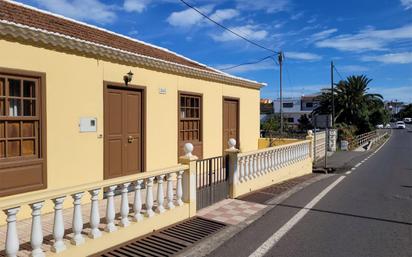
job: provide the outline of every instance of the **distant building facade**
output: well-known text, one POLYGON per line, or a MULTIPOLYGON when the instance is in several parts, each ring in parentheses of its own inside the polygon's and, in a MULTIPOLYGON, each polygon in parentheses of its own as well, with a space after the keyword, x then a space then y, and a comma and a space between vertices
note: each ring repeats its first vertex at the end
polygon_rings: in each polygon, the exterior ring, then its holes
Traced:
MULTIPOLYGON (((299 120, 301 116, 305 114, 309 116, 312 112, 319 104, 319 100, 317 99, 318 95, 317 94, 313 95, 310 95, 298 97, 288 98, 283 98, 283 114, 284 120, 286 124, 295 125, 299 124, 298 120, 299 120)), ((276 114, 280 114, 280 99, 273 100, 274 112, 276 114)))

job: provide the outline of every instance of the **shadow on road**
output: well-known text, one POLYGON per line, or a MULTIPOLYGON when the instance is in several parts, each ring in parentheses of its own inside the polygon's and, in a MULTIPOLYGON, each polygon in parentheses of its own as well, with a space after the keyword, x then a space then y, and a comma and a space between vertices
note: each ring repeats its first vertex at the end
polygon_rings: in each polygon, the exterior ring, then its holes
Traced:
POLYGON ((358 215, 349 213, 345 213, 332 211, 323 210, 314 208, 310 208, 310 209, 299 206, 290 205, 284 204, 277 204, 276 206, 286 207, 290 208, 299 209, 307 209, 310 211, 314 212, 327 213, 332 214, 345 216, 358 218, 365 219, 374 220, 384 222, 393 223, 402 225, 406 225, 411 226, 412 224, 412 223, 408 222, 401 221, 388 219, 379 218, 367 216, 358 215))

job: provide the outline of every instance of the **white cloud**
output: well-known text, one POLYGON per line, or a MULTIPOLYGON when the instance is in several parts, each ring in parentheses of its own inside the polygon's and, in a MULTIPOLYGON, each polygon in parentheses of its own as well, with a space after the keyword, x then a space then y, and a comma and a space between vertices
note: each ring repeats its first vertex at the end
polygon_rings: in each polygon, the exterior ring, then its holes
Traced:
MULTIPOLYGON (((273 60, 269 59, 267 60, 259 63, 247 65, 243 65, 229 70, 224 70, 224 72, 235 74, 237 74, 254 71, 271 70, 278 69, 273 60)), ((226 68, 235 66, 237 64, 223 64, 215 66, 218 69, 224 69, 226 68)))
POLYGON ((361 60, 369 62, 379 62, 387 64, 407 64, 412 63, 412 52, 403 52, 399 53, 393 53, 380 55, 370 56, 362 56, 361 60))
POLYGON ((293 20, 297 20, 303 17, 304 16, 304 12, 300 12, 296 13, 292 15, 291 15, 290 19, 293 20))
POLYGON ((365 66, 357 65, 342 65, 344 66, 339 66, 339 70, 343 72, 354 73, 358 73, 362 72, 369 71, 369 68, 365 66))
MULTIPOLYGON (((189 8, 185 10, 177 12, 173 12, 167 19, 168 23, 173 26, 180 27, 190 27, 199 23, 205 18, 202 16, 194 10, 189 8)), ((211 5, 206 5, 208 6, 204 6, 197 8, 199 11, 207 15, 214 9, 211 5)))
MULTIPOLYGON (((169 16, 167 20, 170 25, 178 27, 189 27, 202 24, 205 22, 207 22, 205 18, 198 13, 192 9, 188 9, 178 12, 174 12, 169 16)), ((199 7, 198 10, 207 15, 210 15, 211 19, 212 19, 218 22, 222 22, 233 18, 239 16, 239 11, 232 9, 223 9, 217 10, 213 12, 213 5, 206 5, 208 6, 199 7)))
POLYGON ((304 52, 286 52, 285 55, 286 60, 288 58, 297 60, 308 61, 314 61, 321 60, 322 58, 322 56, 316 54, 304 52))
POLYGON ((406 10, 412 9, 412 0, 401 0, 401 4, 405 9, 406 10))
POLYGON ((209 17, 219 23, 225 20, 228 20, 233 18, 239 16, 240 12, 234 9, 220 9, 222 10, 217 10, 209 17))
POLYGON ((411 84, 407 86, 387 87, 378 87, 372 86, 370 89, 371 92, 376 93, 383 95, 384 99, 389 100, 397 99, 399 101, 408 102, 412 102, 411 92, 412 88, 412 84, 411 84))
POLYGON ((321 40, 327 38, 333 34, 334 33, 338 31, 338 29, 334 28, 330 29, 329 29, 318 32, 311 35, 310 38, 311 41, 316 41, 321 40))
POLYGON ((151 1, 152 0, 125 0, 123 4, 124 9, 128 12, 137 12, 139 13, 143 11, 151 1))
POLYGON ((237 7, 240 9, 244 10, 255 11, 259 10, 264 11, 268 13, 275 13, 288 10, 290 6, 290 1, 288 0, 237 0, 237 7))
MULTIPOLYGON (((246 26, 231 27, 229 28, 233 31, 251 40, 257 40, 257 41, 265 39, 268 35, 268 33, 266 30, 260 29, 255 25, 244 25, 246 26)), ((222 42, 238 40, 242 39, 227 31, 225 31, 219 34, 213 34, 212 37, 215 41, 222 42)))
POLYGON ((390 43, 395 42, 401 40, 407 40, 412 39, 412 24, 410 24, 399 28, 383 30, 378 30, 371 28, 361 31, 356 34, 349 34, 341 35, 326 39, 316 42, 316 47, 327 48, 333 48, 344 51, 352 51, 359 52, 371 50, 385 50, 385 47, 390 43))
POLYGON ((75 19, 79 20, 83 20, 94 21, 98 23, 109 23, 114 21, 117 17, 112 7, 103 3, 98 0, 56 0, 52 1, 48 0, 35 0, 39 5, 53 12, 75 19))

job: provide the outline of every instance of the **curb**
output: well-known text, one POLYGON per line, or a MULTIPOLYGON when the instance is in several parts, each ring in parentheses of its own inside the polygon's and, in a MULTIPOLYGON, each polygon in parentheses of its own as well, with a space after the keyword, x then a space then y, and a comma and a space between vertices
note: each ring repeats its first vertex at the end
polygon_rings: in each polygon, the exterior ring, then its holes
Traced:
POLYGON ((308 186, 314 183, 333 176, 336 176, 336 174, 323 174, 303 182, 295 186, 289 190, 263 203, 269 206, 261 210, 248 218, 244 221, 236 225, 231 226, 198 243, 194 245, 185 251, 175 256, 182 257, 186 256, 193 257, 198 257, 205 256, 209 254, 230 239, 235 235, 246 228, 261 217, 266 213, 291 196, 296 193, 308 186))

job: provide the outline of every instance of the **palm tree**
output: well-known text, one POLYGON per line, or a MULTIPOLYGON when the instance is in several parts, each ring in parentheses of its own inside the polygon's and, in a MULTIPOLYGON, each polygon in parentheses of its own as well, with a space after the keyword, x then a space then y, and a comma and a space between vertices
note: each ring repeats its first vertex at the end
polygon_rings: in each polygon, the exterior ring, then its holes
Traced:
MULTIPOLYGON (((344 123, 350 125, 357 125, 359 132, 364 132, 371 129, 371 125, 369 121, 369 115, 376 110, 383 108, 383 97, 379 94, 374 94, 368 93, 368 85, 372 80, 363 75, 359 76, 350 76, 345 80, 340 81, 336 86, 334 90, 335 100, 335 123, 344 123)), ((331 103, 332 93, 330 89, 326 89, 319 98, 320 104, 318 108, 316 108, 314 112, 318 114, 330 114, 332 105, 331 103)))

